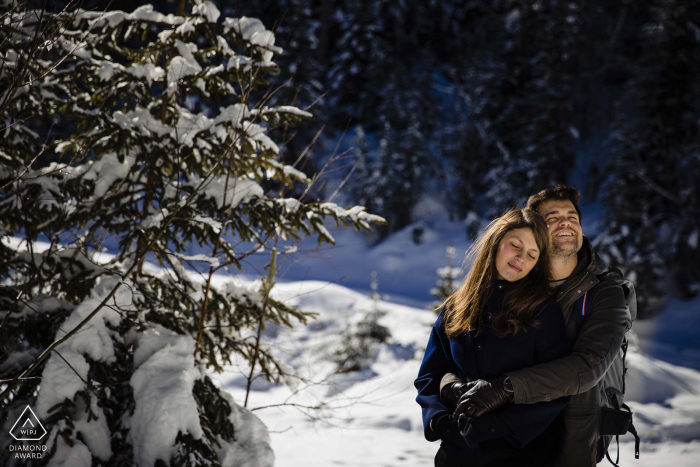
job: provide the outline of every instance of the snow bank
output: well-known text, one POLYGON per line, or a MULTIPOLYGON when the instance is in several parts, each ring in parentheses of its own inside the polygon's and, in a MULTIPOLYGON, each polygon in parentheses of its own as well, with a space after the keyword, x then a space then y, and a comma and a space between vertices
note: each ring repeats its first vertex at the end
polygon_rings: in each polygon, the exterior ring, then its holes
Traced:
POLYGON ((683 301, 676 299, 669 300, 663 312, 651 320, 637 321, 634 327, 635 331, 640 338, 640 346, 645 353, 651 356, 680 366, 684 366, 700 370, 700 340, 698 334, 700 327, 700 296, 690 301, 683 301))
POLYGON ((638 353, 630 353, 627 358, 630 368, 626 381, 627 399, 641 403, 672 403, 676 398, 684 396, 700 396, 700 372, 692 369, 678 366, 638 353))

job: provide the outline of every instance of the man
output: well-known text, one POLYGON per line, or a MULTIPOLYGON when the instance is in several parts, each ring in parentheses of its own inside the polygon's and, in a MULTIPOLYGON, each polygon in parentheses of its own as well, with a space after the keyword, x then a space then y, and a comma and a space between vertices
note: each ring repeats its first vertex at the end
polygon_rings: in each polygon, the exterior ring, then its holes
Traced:
POLYGON ((550 282, 567 324, 567 333, 572 346, 572 355, 551 362, 512 372, 498 378, 463 383, 454 375, 446 374, 441 383, 441 397, 447 405, 457 406, 456 413, 463 413, 469 416, 480 416, 508 403, 529 404, 555 399, 564 396, 573 396, 563 415, 566 429, 559 465, 570 467, 595 465, 600 411, 602 378, 620 351, 624 335, 630 323, 622 288, 615 281, 598 279, 607 268, 593 250, 589 240, 583 236, 579 206, 580 192, 574 187, 560 185, 529 196, 527 207, 536 211, 545 219, 549 234, 550 282), (591 310, 580 328, 572 317, 574 303, 595 286, 591 310))

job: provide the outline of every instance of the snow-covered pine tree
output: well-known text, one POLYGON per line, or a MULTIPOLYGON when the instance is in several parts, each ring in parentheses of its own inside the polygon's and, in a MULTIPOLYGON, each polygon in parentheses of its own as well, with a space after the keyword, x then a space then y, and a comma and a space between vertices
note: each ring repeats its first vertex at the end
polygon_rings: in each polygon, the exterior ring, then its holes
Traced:
POLYGON ((340 346, 333 352, 333 358, 338 367, 336 371, 340 373, 346 373, 363 370, 369 367, 374 356, 376 356, 377 344, 385 343, 391 336, 390 330, 385 326, 379 323, 379 319, 386 313, 379 309, 379 300, 389 298, 379 293, 378 271, 372 271, 369 296, 372 301, 371 309, 367 311, 359 322, 351 323, 345 331, 340 346))
POLYGON ((572 125, 576 118, 574 106, 577 56, 581 41, 581 7, 578 2, 565 2, 549 1, 539 2, 536 9, 529 1, 508 1, 506 13, 503 17, 506 33, 505 52, 502 58, 503 74, 496 86, 500 97, 496 106, 485 103, 488 133, 493 136, 491 153, 495 164, 486 175, 488 203, 500 211, 510 204, 524 199, 530 194, 544 188, 567 180, 568 172, 575 164, 574 146, 579 133, 572 125))
POLYGON ((412 222, 413 207, 420 200, 433 173, 431 149, 433 125, 432 116, 434 112, 421 89, 430 86, 430 77, 414 78, 407 69, 404 76, 396 76, 393 81, 384 85, 385 93, 382 102, 377 105, 378 118, 382 125, 382 129, 374 134, 372 139, 364 135, 361 141, 364 147, 360 148, 364 158, 359 171, 353 174, 349 182, 349 193, 353 201, 386 218, 388 224, 377 229, 380 238, 405 227, 412 222), (376 145, 369 144, 370 140, 377 141, 376 145))
POLYGON ((381 227, 377 229, 381 238, 408 225, 411 221, 412 208, 420 198, 428 166, 428 159, 425 149, 425 139, 418 124, 414 122, 409 128, 394 129, 388 121, 378 141, 379 147, 367 154, 360 171, 352 176, 349 188, 353 201, 386 218, 388 223, 386 227, 381 227))
POLYGON ((427 50, 419 54, 421 28, 426 20, 419 8, 398 2, 383 0, 345 0, 334 16, 338 24, 339 36, 333 51, 332 64, 329 74, 329 104, 334 110, 336 129, 346 128, 348 124, 359 123, 367 134, 366 146, 364 166, 349 181, 349 191, 353 201, 386 218, 388 222, 387 227, 378 229, 381 238, 410 224, 412 208, 421 197, 431 170, 432 142, 431 138, 435 125, 436 109, 429 93, 433 83, 433 75, 424 71, 430 68, 432 59, 427 50))
POLYGON ((446 247, 447 265, 440 268, 435 272, 439 278, 436 282, 436 287, 430 290, 431 295, 437 300, 430 306, 437 307, 442 304, 445 300, 457 290, 459 286, 459 280, 462 273, 461 268, 455 267, 454 268, 456 248, 450 245, 446 247))
POLYGON ((639 316, 649 316, 659 310, 661 302, 670 289, 687 299, 700 293, 700 133, 698 126, 700 115, 697 104, 700 99, 700 1, 659 0, 650 3, 652 21, 641 30, 641 55, 632 78, 627 84, 618 108, 611 139, 612 156, 608 168, 609 176, 603 190, 606 209, 605 230, 596 240, 596 245, 609 263, 620 266, 635 283, 638 296, 639 316))
MULTIPOLYGON (((286 51, 275 60, 285 73, 271 78, 270 82, 280 87, 274 95, 270 96, 269 105, 273 106, 279 103, 290 104, 303 109, 310 107, 315 119, 307 124, 295 127, 282 125, 272 131, 269 135, 279 142, 281 156, 283 161, 290 164, 296 163, 296 167, 310 177, 316 174, 319 168, 325 161, 315 145, 309 146, 316 138, 317 133, 327 125, 328 109, 322 97, 325 93, 326 69, 325 63, 329 39, 330 15, 333 9, 330 0, 324 0, 320 2, 305 0, 267 0, 252 2, 244 2, 238 5, 222 4, 222 10, 237 15, 241 14, 258 18, 274 30, 277 44, 286 51)), ((294 195, 298 196, 305 188, 298 184, 293 189, 287 188, 288 196, 294 195)), ((311 193, 322 193, 322 186, 314 186, 311 193)))
POLYGON ((382 81, 386 79, 392 63, 391 44, 387 42, 384 28, 382 7, 386 0, 344 0, 336 9, 333 16, 335 23, 338 37, 335 42, 328 73, 329 106, 335 110, 335 128, 345 128, 349 122, 364 124, 370 132, 377 129, 377 119, 370 121, 364 117, 368 115, 367 110, 381 100, 382 81))
MULTIPOLYGON (((274 45, 274 35, 254 18, 222 18, 213 3, 196 1, 187 16, 163 15, 147 4, 130 13, 76 11, 73 17, 47 15, 62 26, 57 47, 40 49, 32 59, 39 64, 59 64, 46 75, 32 69, 30 82, 0 117, 5 124, 0 175, 0 346, 0 383, 3 427, 0 441, 7 446, 9 428, 27 404, 33 407, 49 433, 42 441, 49 449, 44 460, 28 462, 3 453, 3 465, 137 466, 272 466, 273 457, 265 425, 211 382, 206 370, 220 371, 234 353, 245 356, 270 380, 280 380, 282 370, 271 355, 248 338, 260 322, 291 326, 296 321, 304 322, 310 315, 271 298, 264 287, 235 280, 212 280, 212 276, 281 240, 317 235, 319 242, 334 242, 324 223, 327 218, 365 230, 384 220, 357 207, 345 209, 328 202, 279 198, 264 192, 259 183, 268 176, 288 185, 311 183, 303 173, 278 161, 278 145, 267 136, 268 129, 312 116, 292 106, 268 106, 266 78, 278 69, 272 58, 282 50, 274 45), (61 141, 51 141, 51 128, 33 123, 47 115, 65 126, 71 135, 61 141), (42 149, 49 164, 36 169, 32 160, 42 149), (69 59, 55 60, 68 50, 69 59)), ((1 51, 4 69, 23 65, 14 60, 13 43, 1 51)), ((26 12, 26 6, 2 2, 4 19, 26 12)))

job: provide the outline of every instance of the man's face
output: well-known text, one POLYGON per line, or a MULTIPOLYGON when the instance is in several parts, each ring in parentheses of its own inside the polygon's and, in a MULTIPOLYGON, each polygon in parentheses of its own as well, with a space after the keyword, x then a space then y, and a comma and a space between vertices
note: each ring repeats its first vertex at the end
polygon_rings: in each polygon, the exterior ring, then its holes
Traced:
POLYGON ((553 257, 564 257, 574 255, 579 251, 583 244, 583 235, 578 214, 572 202, 568 200, 548 200, 540 204, 538 211, 545 221, 547 225, 549 236, 549 254, 553 257))

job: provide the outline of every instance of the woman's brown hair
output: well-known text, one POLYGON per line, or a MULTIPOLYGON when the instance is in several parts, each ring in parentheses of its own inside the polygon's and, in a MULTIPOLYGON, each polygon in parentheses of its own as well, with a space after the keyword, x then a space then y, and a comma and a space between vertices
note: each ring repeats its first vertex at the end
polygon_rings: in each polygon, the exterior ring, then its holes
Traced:
POLYGON ((495 335, 501 337, 511 332, 516 333, 539 324, 535 318, 535 313, 551 296, 549 285, 549 259, 547 255, 548 235, 546 224, 539 214, 529 209, 515 209, 508 211, 491 222, 482 234, 472 245, 467 253, 466 262, 471 264, 471 268, 457 291, 448 297, 438 309, 444 309, 443 320, 445 332, 448 338, 454 338, 462 334, 478 329, 480 311, 492 295, 497 275, 495 261, 499 244, 506 233, 513 229, 527 228, 531 230, 540 253, 537 263, 525 277, 509 286, 504 299, 503 312, 496 315, 491 322, 491 329, 495 335))

